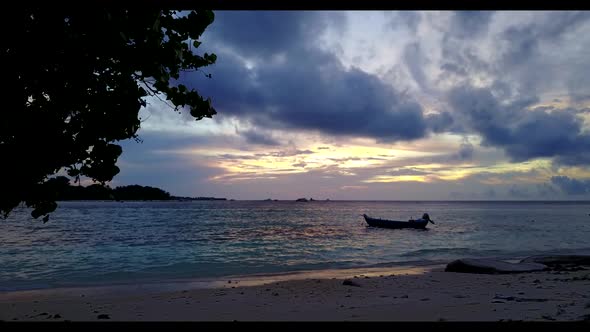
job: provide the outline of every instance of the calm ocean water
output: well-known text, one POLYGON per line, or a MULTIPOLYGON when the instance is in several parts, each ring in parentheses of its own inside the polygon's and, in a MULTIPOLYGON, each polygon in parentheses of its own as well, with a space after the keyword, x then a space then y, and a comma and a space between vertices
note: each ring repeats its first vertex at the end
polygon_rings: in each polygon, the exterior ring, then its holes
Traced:
POLYGON ((27 209, 20 209, 7 220, 0 220, 0 290, 5 290, 195 278, 206 278, 240 274, 267 273, 330 268, 355 267, 382 263, 449 260, 464 257, 522 257, 533 254, 545 253, 590 252, 590 202, 408 202, 324 201, 301 203, 289 201, 270 202, 260 201, 196 201, 187 202, 62 202, 47 224, 31 219, 27 209), (402 220, 419 217, 426 211, 437 224, 429 226, 429 231, 368 228, 360 214, 365 213, 371 216, 402 220))

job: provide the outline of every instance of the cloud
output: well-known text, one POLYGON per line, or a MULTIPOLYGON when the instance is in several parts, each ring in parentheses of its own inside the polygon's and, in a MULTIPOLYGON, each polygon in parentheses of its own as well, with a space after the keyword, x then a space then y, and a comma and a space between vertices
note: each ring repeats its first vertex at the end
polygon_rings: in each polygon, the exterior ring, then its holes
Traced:
POLYGON ((417 31, 418 27, 422 20, 422 13, 414 11, 398 11, 396 12, 386 12, 384 13, 388 22, 388 26, 396 30, 400 27, 405 27, 410 31, 414 33, 417 31))
POLYGON ((427 115, 426 118, 427 126, 435 133, 439 133, 447 131, 461 132, 461 130, 454 121, 453 117, 450 112, 442 111, 444 112, 435 113, 427 115))
POLYGON ((437 79, 430 80, 441 86, 452 87, 461 84, 482 85, 482 82, 499 82, 523 93, 538 94, 566 91, 573 100, 582 102, 588 95, 587 89, 590 79, 582 73, 590 71, 590 64, 584 55, 590 44, 587 36, 590 31, 590 12, 539 12, 530 14, 505 12, 474 12, 460 11, 448 14, 448 21, 435 15, 439 19, 432 23, 442 34, 440 41, 441 54, 437 79))
POLYGON ((500 102, 488 88, 476 88, 469 86, 463 86, 452 89, 449 93, 448 98, 451 106, 467 127, 482 136, 484 146, 492 146, 502 148, 513 161, 525 161, 530 159, 546 157, 556 157, 558 161, 568 164, 578 164, 584 162, 589 157, 590 145, 590 137, 587 132, 583 131, 583 120, 570 112, 558 110, 548 112, 541 110, 532 110, 526 109, 538 100, 534 97, 525 97, 508 102, 500 102))
POLYGON ((275 139, 269 134, 267 134, 253 130, 247 130, 245 131, 238 131, 238 134, 244 137, 248 143, 252 144, 272 146, 277 146, 282 144, 275 139))
POLYGON ((361 190, 368 189, 368 187, 366 186, 341 186, 340 189, 343 190, 351 190, 349 189, 356 190, 361 190))
POLYGON ((556 41, 568 32, 573 31, 581 25, 590 21, 590 12, 577 12, 552 12, 537 16, 535 20, 529 24, 514 26, 510 26, 501 34, 501 38, 506 42, 506 49, 502 59, 505 64, 512 65, 517 65, 523 63, 523 61, 530 61, 532 57, 538 55, 540 42, 556 41))
POLYGON ((590 180, 579 180, 567 177, 568 176, 553 176, 551 179, 551 183, 558 187, 561 190, 568 195, 581 195, 590 193, 590 180))
POLYGON ((292 164, 292 166, 297 167, 305 168, 306 165, 307 167, 307 163, 306 163, 302 161, 301 162, 292 164))
POLYGON ((473 38, 478 37, 482 34, 486 33, 494 12, 490 11, 456 11, 451 14, 450 33, 457 38, 473 38))
POLYGON ((508 190, 508 194, 510 197, 522 199, 531 197, 530 196, 530 194, 527 189, 522 187, 513 186, 508 190))
POLYGON ((445 89, 461 84, 474 83, 495 74, 494 69, 494 64, 490 62, 484 45, 489 38, 489 32, 492 19, 497 13, 486 11, 459 11, 446 14, 433 15, 437 19, 437 23, 432 23, 441 34, 437 48, 441 54, 438 58, 438 75, 431 80, 440 89, 445 89), (440 24, 442 22, 447 24, 440 24))
POLYGON ((267 153, 259 153, 255 155, 258 156, 264 156, 283 157, 295 156, 300 155, 313 154, 314 152, 310 150, 302 150, 294 148, 287 148, 285 149, 286 150, 267 153))
POLYGON ((114 179, 112 186, 137 184, 158 187, 163 189, 174 195, 202 195, 207 196, 220 194, 219 189, 212 186, 207 182, 207 178, 223 173, 223 169, 207 166, 192 155, 169 153, 159 153, 163 151, 188 148, 207 144, 213 148, 218 142, 215 137, 198 137, 181 134, 174 135, 150 132, 140 133, 144 143, 137 143, 132 140, 120 141, 124 151, 117 163, 122 170, 114 179))
POLYGON ((242 160, 256 160, 260 158, 259 156, 253 155, 241 155, 235 154, 228 153, 224 154, 216 155, 216 158, 223 160, 237 161, 242 160))
POLYGON ((423 92, 428 93, 433 93, 433 89, 431 88, 427 77, 424 71, 424 67, 428 64, 429 61, 424 54, 418 42, 413 42, 405 46, 403 54, 403 59, 408 69, 414 80, 418 85, 423 92))
POLYGON ((495 75, 507 74, 508 78, 523 91, 531 91, 535 93, 564 87, 569 90, 570 97, 579 100, 586 93, 586 88, 590 82, 586 75, 581 74, 590 68, 583 51, 575 45, 583 46, 586 41, 585 37, 590 30, 590 12, 561 12, 539 13, 532 22, 510 26, 500 33, 497 48, 499 52, 497 67, 495 75), (567 66, 559 65, 566 62, 567 66))
POLYGON ((208 29, 204 38, 207 43, 211 43, 213 47, 220 44, 231 49, 244 56, 255 58, 267 58, 278 53, 297 51, 302 46, 308 46, 317 39, 318 35, 322 34, 328 27, 338 30, 346 28, 346 14, 337 12, 301 11, 215 11, 215 21, 208 29))
POLYGON ((551 185, 546 183, 542 183, 544 184, 538 184, 536 189, 539 194, 540 197, 547 198, 553 198, 557 197, 559 193, 554 186, 551 185))
POLYGON ((468 72, 466 68, 462 67, 455 63, 443 63, 440 68, 443 71, 448 73, 452 73, 456 75, 464 76, 468 74, 468 72))
POLYGON ((507 51, 503 55, 503 64, 509 66, 514 66, 519 65, 530 60, 532 55, 538 50, 538 45, 539 41, 536 35, 535 29, 531 26, 525 26, 523 27, 509 27, 503 34, 504 39, 508 41, 507 51))
POLYGON ((335 54, 318 46, 318 39, 328 24, 323 18, 331 17, 330 21, 341 22, 339 18, 325 14, 280 12, 276 13, 258 12, 224 12, 216 18, 215 27, 207 37, 211 44, 219 47, 217 64, 208 68, 214 79, 207 79, 193 75, 184 75, 181 80, 188 85, 211 97, 219 112, 218 116, 233 116, 248 121, 261 128, 269 129, 314 131, 329 135, 373 138, 382 142, 392 142, 400 140, 412 140, 424 137, 428 130, 421 105, 411 98, 400 93, 377 77, 357 68, 346 68, 335 54), (243 57, 251 57, 251 62, 243 57))
POLYGON ((259 193, 263 199, 295 185, 301 192, 343 193, 342 198, 358 199, 359 191, 338 189, 344 186, 366 185, 362 197, 400 199, 446 199, 451 191, 465 198, 511 199, 525 196, 550 198, 565 192, 553 182, 543 184, 563 166, 585 166, 590 164, 589 112, 587 105, 590 63, 585 55, 590 47, 589 12, 396 12, 379 15, 371 14, 372 21, 350 19, 355 13, 219 11, 213 24, 206 30, 199 50, 218 54, 218 63, 203 70, 214 77, 208 80, 201 72, 183 74, 180 81, 211 97, 218 113, 213 119, 180 127, 177 115, 164 109, 156 112, 156 102, 145 112, 153 115, 141 126, 157 136, 146 136, 144 145, 125 145, 121 180, 156 185, 170 175, 172 184, 188 194, 210 195, 194 191, 223 189, 249 198, 259 193), (397 149, 396 156, 372 154, 369 149, 375 147, 397 149), (388 181, 395 177, 414 180, 411 185, 388 181), (348 142, 354 142, 359 149, 339 151, 348 142), (363 181, 379 177, 384 181, 369 184, 363 181), (530 169, 537 166, 541 170, 535 175, 530 169), (244 187, 228 185, 238 180, 244 187), (460 141, 460 137, 469 137, 470 141, 460 141))
POLYGON ((409 168, 395 168, 397 169, 392 169, 385 172, 385 174, 394 176, 409 175, 428 175, 431 173, 409 168))
POLYGON ((472 144, 468 141, 464 141, 460 146, 460 148, 456 156, 457 160, 468 160, 472 158, 474 149, 472 144))

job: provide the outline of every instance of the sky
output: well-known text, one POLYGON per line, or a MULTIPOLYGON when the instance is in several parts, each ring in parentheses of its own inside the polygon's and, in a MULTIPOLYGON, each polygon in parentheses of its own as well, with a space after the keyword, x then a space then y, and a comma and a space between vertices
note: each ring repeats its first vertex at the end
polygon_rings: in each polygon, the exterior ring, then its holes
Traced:
POLYGON ((590 199, 590 12, 359 11, 353 12, 339 11, 215 11, 215 21, 203 33, 198 51, 217 54, 217 63, 198 72, 184 73, 178 81, 210 98, 218 113, 211 119, 196 121, 185 110, 179 115, 163 102, 152 98, 141 112, 142 126, 138 133, 143 142, 122 141, 123 153, 117 165, 122 169, 110 186, 133 184, 156 186, 178 196, 211 196, 238 199, 295 199, 301 197, 337 200, 523 200, 590 199))

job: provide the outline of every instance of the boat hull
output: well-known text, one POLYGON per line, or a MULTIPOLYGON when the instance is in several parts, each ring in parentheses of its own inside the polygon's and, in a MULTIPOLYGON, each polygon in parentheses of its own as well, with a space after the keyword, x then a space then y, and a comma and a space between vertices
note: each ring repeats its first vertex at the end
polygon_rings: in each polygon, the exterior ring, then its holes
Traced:
POLYGON ((369 226, 374 227, 397 229, 411 228, 412 229, 425 229, 429 221, 398 221, 382 219, 368 217, 368 216, 364 215, 365 220, 369 226))

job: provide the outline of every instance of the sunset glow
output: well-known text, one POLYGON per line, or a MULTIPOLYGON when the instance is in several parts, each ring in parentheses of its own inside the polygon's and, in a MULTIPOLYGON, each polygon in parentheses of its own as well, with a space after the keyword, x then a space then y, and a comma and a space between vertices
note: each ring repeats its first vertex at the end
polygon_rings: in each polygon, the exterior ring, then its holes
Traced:
POLYGON ((580 12, 361 12, 220 12, 203 37, 203 46, 218 55, 218 62, 210 68, 212 79, 186 74, 179 80, 211 97, 218 113, 214 118, 195 122, 185 114, 176 114, 155 97, 142 112, 142 144, 126 143, 126 150, 137 150, 121 157, 122 173, 113 183, 128 183, 140 179, 185 195, 216 195, 241 199, 261 199, 273 195, 285 200, 314 195, 329 195, 336 199, 410 199, 400 193, 428 199, 451 199, 476 196, 482 199, 546 199, 549 194, 556 199, 581 199, 590 197, 590 96, 587 77, 588 62, 582 50, 590 44, 590 19, 580 12), (251 45, 234 36, 249 30, 266 32, 251 45), (153 161, 148 167, 137 161, 141 152, 153 161), (155 172, 167 175, 172 182, 162 180, 155 172))

